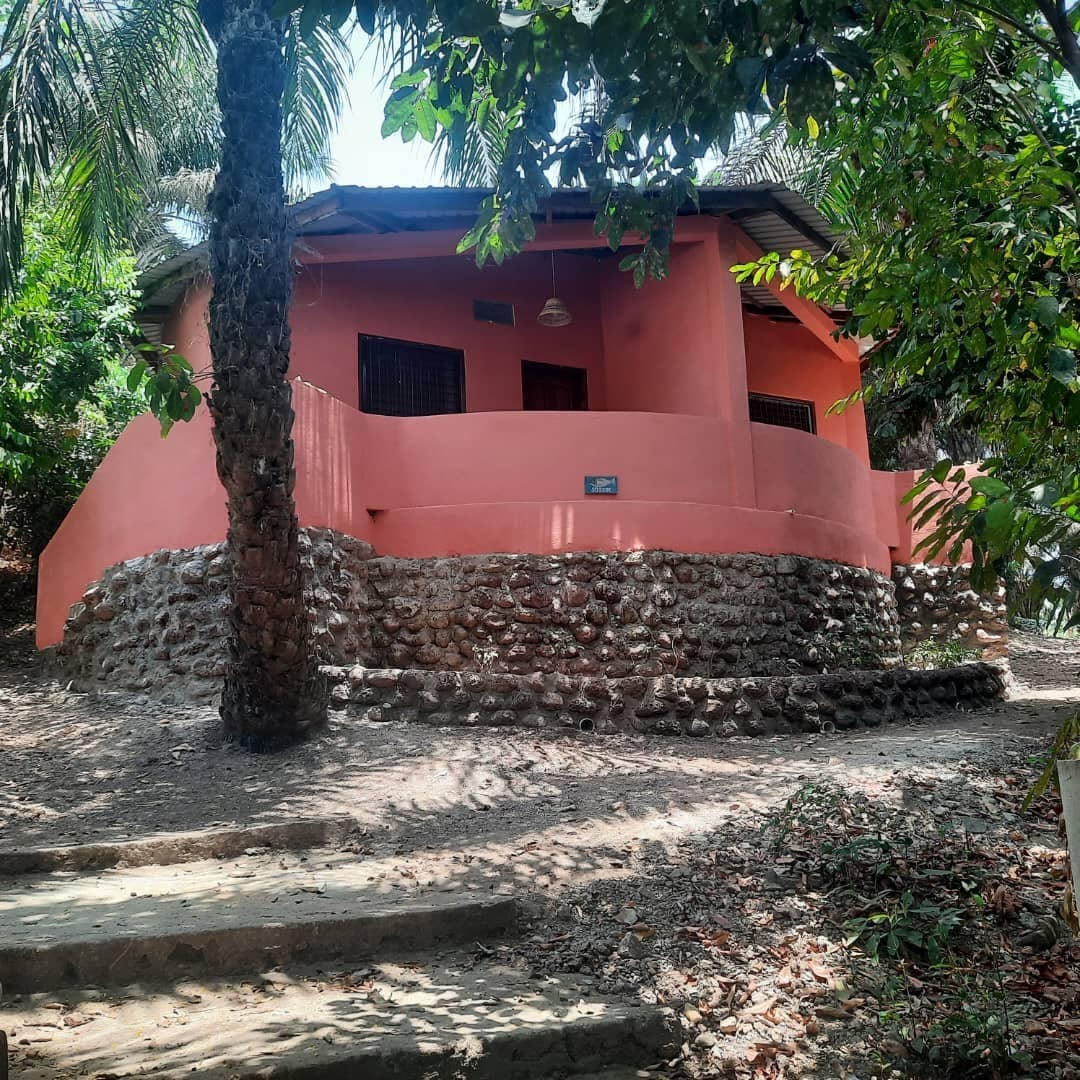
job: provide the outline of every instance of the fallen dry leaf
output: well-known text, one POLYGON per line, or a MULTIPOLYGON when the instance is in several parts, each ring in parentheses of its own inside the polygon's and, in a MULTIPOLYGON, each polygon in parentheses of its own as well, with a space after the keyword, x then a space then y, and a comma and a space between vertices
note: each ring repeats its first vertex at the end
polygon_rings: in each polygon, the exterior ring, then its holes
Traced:
POLYGON ((842 1020, 850 1020, 852 1017, 852 1013, 840 1007, 830 1006, 821 1006, 814 1009, 815 1017, 842 1020))

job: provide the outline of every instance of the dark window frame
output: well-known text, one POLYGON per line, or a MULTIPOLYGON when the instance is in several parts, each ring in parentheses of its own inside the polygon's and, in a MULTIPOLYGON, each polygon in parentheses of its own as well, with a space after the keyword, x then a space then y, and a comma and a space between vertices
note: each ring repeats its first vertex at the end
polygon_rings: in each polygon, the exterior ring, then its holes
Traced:
POLYGON ((362 333, 358 337, 358 372, 359 410, 372 415, 384 415, 408 417, 434 415, 451 415, 467 412, 465 361, 465 351, 431 343, 362 333), (456 388, 457 408, 441 408, 434 411, 389 411, 385 408, 371 409, 372 404, 384 406, 393 395, 388 388, 379 393, 365 392, 365 387, 370 387, 375 378, 373 367, 379 358, 369 355, 365 357, 365 344, 376 348, 380 345, 399 348, 406 353, 411 350, 428 353, 455 362, 457 369, 456 388), (365 360, 369 361, 368 370, 365 369, 365 360))
POLYGON ((522 358, 521 363, 521 372, 523 396, 523 411, 529 411, 525 405, 524 398, 524 390, 526 377, 530 369, 537 374, 544 372, 573 372, 576 377, 580 377, 582 396, 584 404, 581 409, 566 410, 564 411, 590 411, 589 378, 588 368, 580 365, 556 364, 522 358))
POLYGON ((809 423, 808 427, 798 423, 788 423, 779 418, 765 419, 751 417, 751 422, 763 423, 772 426, 785 427, 815 435, 817 434, 816 410, 814 401, 774 395, 752 392, 748 393, 748 401, 751 406, 755 403, 763 405, 767 408, 772 405, 774 418, 777 414, 776 409, 797 407, 805 410, 809 423))

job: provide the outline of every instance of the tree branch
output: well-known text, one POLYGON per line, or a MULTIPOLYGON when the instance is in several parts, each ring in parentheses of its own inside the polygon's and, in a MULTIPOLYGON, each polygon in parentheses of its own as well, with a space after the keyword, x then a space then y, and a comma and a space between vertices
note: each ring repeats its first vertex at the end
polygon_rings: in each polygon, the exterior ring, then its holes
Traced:
MULTIPOLYGON (((1010 91, 1007 98, 1045 148, 1051 161, 1061 172, 1070 173, 1061 161, 1049 139, 1018 93, 1010 91)), ((1074 225, 1080 224, 1080 194, 1072 184, 1066 184, 1062 186, 1063 193, 1071 199, 1074 215, 1074 225)), ((988 64, 993 70, 1000 81, 1005 82, 1001 72, 988 49, 984 54, 988 64)))
POLYGON ((1060 61, 1073 79, 1074 83, 1080 88, 1080 45, 1077 41, 1076 33, 1072 29, 1070 12, 1066 11, 1065 0, 1036 0, 1036 4, 1058 42, 1061 56, 1060 61))
POLYGON ((1054 40, 1043 37, 1020 21, 1000 11, 969 0, 962 0, 958 5, 967 9, 987 16, 999 22, 1012 28, 1024 37, 1049 54, 1051 58, 1067 67, 1065 57, 1061 49, 1056 46, 1054 40))

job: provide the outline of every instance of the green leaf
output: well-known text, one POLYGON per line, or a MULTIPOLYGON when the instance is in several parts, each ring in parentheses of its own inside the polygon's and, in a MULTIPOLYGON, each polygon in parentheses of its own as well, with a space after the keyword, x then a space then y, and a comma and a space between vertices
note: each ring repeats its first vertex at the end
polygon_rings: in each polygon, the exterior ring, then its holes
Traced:
POLYGON ((367 35, 373 35, 375 31, 378 8, 378 0, 356 0, 355 7, 358 23, 367 35))
POLYGON ((126 381, 127 389, 132 392, 136 391, 143 379, 148 366, 146 360, 140 359, 133 366, 129 372, 126 381))
POLYGON ((1059 306, 1057 298, 1052 296, 1039 296, 1036 301, 1034 307, 1034 321, 1045 328, 1054 328, 1057 324, 1059 313, 1059 306))
POLYGON ((934 467, 930 470, 930 474, 937 483, 943 483, 946 479, 952 466, 951 461, 944 459, 937 462, 934 467))
POLYGON ((995 477, 987 476, 979 476, 972 479, 969 485, 972 490, 992 498, 998 498, 1010 494, 1011 490, 1008 485, 995 477))
POLYGON ((995 555, 1004 554, 1007 549, 1012 530, 1014 509, 1012 504, 1004 499, 991 503, 985 513, 985 521, 984 536, 987 547, 995 555))
POLYGON ((433 105, 426 97, 419 97, 414 112, 417 130, 426 143, 433 141, 438 126, 437 119, 433 105))
POLYGON ((1049 358, 1049 372, 1052 378, 1065 385, 1071 384, 1077 377, 1077 360, 1076 355, 1073 351, 1058 347, 1050 349, 1049 358))
POLYGON ((422 68, 405 71, 399 74, 392 80, 390 85, 392 90, 396 90, 404 88, 415 87, 426 81, 428 77, 428 73, 426 69, 422 68))

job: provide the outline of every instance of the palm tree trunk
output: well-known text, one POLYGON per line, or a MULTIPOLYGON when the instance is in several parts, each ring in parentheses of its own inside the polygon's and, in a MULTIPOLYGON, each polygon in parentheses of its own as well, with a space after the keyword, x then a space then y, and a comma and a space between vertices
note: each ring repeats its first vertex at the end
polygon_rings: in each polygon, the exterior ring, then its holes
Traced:
POLYGON ((910 434, 900 437, 897 441, 897 453, 900 470, 923 470, 933 468, 938 458, 935 425, 935 415, 931 414, 922 419, 918 428, 910 434))
POLYGON ((213 286, 209 317, 214 383, 210 396, 219 476, 227 494, 232 572, 230 655, 220 710, 227 737, 256 750, 292 743, 326 716, 326 695, 319 680, 310 626, 306 618, 293 489, 295 481, 291 389, 286 379, 290 348, 291 242, 287 222, 281 168, 281 100, 285 79, 282 23, 270 16, 272 0, 202 0, 199 11, 217 47, 218 92, 223 128, 221 164, 211 201, 210 258, 213 286))

